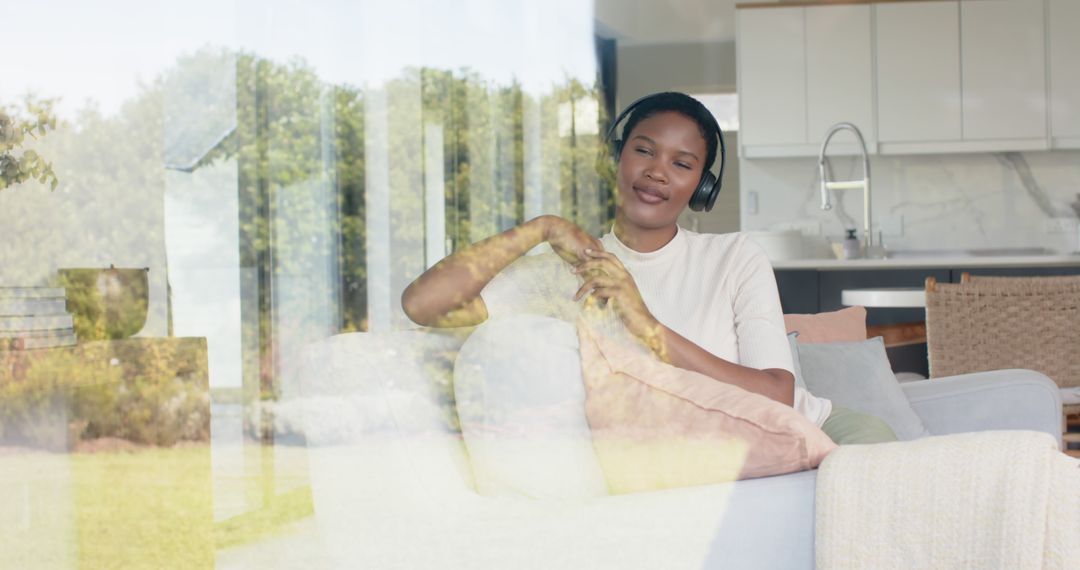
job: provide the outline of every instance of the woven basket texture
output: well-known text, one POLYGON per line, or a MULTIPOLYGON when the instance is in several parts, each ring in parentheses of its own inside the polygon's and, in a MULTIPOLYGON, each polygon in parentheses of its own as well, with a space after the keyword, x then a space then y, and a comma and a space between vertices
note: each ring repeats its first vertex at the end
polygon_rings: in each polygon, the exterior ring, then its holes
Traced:
POLYGON ((937 285, 926 292, 926 320, 930 375, 936 377, 1000 369, 1019 368, 1032 369, 1046 374, 1061 387, 1080 386, 1080 276, 1050 277, 973 277, 966 283, 937 285))

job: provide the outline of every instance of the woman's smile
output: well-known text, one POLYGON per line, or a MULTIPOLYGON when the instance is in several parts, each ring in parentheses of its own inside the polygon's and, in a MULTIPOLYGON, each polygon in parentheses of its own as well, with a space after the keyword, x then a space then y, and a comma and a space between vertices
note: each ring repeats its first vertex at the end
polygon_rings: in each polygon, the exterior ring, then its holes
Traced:
POLYGON ((633 187, 634 192, 639 200, 647 204, 659 204, 665 202, 669 199, 668 193, 653 185, 649 184, 635 183, 633 187))

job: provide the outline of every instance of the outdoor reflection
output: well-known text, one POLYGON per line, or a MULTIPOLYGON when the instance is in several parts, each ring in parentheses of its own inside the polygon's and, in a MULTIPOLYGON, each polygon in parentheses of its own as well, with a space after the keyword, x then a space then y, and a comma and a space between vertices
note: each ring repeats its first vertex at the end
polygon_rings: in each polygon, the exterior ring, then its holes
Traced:
MULTIPOLYGON (((678 509, 702 502, 700 495, 657 511, 617 505, 591 517, 564 506, 480 498, 474 490, 454 407, 451 366, 467 331, 414 331, 398 305, 401 292, 414 277, 453 250, 542 214, 559 214, 597 235, 612 215, 611 168, 601 136, 614 100, 599 78, 590 4, 569 1, 542 9, 498 2, 416 2, 404 7, 345 3, 307 7, 238 1, 223 12, 225 32, 210 38, 194 33, 205 5, 130 12, 123 24, 178 48, 148 75, 143 68, 133 93, 100 105, 51 84, 6 77, 26 94, 0 91, 0 223, 7 241, 0 255, 0 498, 0 566, 15 568, 357 567, 476 566, 530 544, 557 554, 529 562, 539 565, 597 555, 581 534, 628 517, 642 519, 637 530, 600 531, 609 542, 654 536, 653 522, 676 532, 686 524, 678 509), (418 30, 401 29, 401 15, 438 13, 418 30), (181 32, 165 31, 170 17, 181 32)), ((77 76, 73 46, 51 54, 77 76)), ((57 12, 72 31, 89 14, 57 12)), ((104 40, 100 60, 106 65, 117 48, 104 40)))

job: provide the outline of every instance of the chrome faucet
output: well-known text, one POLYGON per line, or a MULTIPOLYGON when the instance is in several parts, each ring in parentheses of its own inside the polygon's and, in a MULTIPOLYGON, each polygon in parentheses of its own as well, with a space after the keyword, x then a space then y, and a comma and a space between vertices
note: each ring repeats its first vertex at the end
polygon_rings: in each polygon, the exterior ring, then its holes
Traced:
POLYGON ((853 123, 841 122, 829 127, 820 149, 818 162, 821 184, 821 210, 828 210, 832 208, 828 190, 863 189, 865 250, 869 253, 872 243, 870 193, 870 174, 868 154, 863 136, 859 130, 853 123), (839 181, 829 181, 827 177, 825 162, 826 149, 832 136, 840 130, 849 130, 853 132, 858 140, 860 146, 863 165, 863 180, 839 181))

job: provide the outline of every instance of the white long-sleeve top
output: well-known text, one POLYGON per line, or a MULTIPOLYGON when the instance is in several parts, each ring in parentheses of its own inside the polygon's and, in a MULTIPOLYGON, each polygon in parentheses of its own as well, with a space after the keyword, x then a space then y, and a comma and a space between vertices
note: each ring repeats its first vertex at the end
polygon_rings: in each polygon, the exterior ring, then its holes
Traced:
MULTIPOLYGON (((633 277, 647 307, 662 324, 716 356, 734 363, 757 369, 777 368, 793 372, 792 357, 785 330, 779 297, 772 268, 760 247, 741 233, 701 234, 679 228, 674 238, 658 251, 643 253, 632 250, 610 232, 602 238, 603 247, 617 256, 633 277)), ((481 293, 490 317, 524 312, 557 317, 573 322, 580 310, 580 305, 571 299, 582 282, 559 257, 551 253, 522 257, 498 274, 481 293)), ((794 408, 820 427, 832 410, 831 401, 814 396, 796 385, 794 408)))

